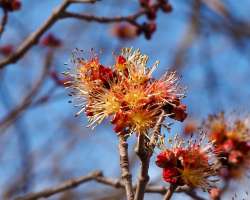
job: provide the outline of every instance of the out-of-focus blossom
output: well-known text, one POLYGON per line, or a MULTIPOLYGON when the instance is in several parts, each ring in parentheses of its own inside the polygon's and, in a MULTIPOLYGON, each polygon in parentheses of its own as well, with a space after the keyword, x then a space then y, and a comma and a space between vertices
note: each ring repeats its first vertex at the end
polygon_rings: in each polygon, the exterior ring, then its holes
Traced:
POLYGON ((209 117, 205 124, 207 129, 208 134, 210 139, 214 141, 216 146, 216 150, 220 158, 221 164, 222 162, 223 167, 220 173, 222 177, 227 179, 232 178, 241 177, 244 173, 245 169, 249 168, 250 162, 250 132, 249 127, 250 123, 249 118, 231 120, 233 119, 226 119, 224 113, 221 113, 217 115, 213 115, 209 117))
POLYGON ((156 165, 163 169, 163 174, 162 174, 164 181, 171 183, 177 186, 187 185, 193 188, 201 188, 208 191, 213 186, 216 179, 217 170, 219 166, 213 148, 213 144, 209 142, 205 143, 204 139, 196 140, 190 140, 186 142, 178 136, 176 136, 173 141, 172 147, 164 149, 161 153, 157 155, 156 165))
POLYGON ((211 200, 219 200, 220 198, 221 193, 221 189, 217 188, 212 188, 209 192, 211 200))
POLYGON ((166 115, 182 122, 186 117, 186 107, 180 102, 184 95, 180 87, 178 79, 174 73, 167 73, 158 80, 156 80, 151 76, 158 64, 158 61, 150 68, 147 67, 148 56, 144 55, 138 50, 133 51, 131 48, 124 48, 120 55, 116 56, 115 63, 112 67, 108 67, 100 63, 98 56, 94 54, 88 59, 84 59, 75 54, 73 60, 74 66, 72 71, 65 74, 72 80, 70 86, 72 93, 76 98, 81 106, 81 110, 76 114, 78 115, 84 111, 89 119, 89 125, 93 127, 102 122, 105 118, 111 117, 111 121, 117 133, 127 133, 148 134, 150 129, 154 127, 162 110, 166 110, 166 115))
POLYGON ((186 120, 183 128, 183 133, 186 135, 190 135, 194 133, 198 130, 198 126, 196 121, 194 120, 186 120))
POLYGON ((118 38, 122 40, 130 40, 136 38, 138 35, 138 28, 136 26, 132 25, 129 23, 119 23, 115 24, 112 28, 112 35, 113 35, 118 38))
POLYGON ((41 44, 45 46, 57 48, 61 46, 62 45, 62 41, 55 36, 56 35, 49 33, 51 34, 46 35, 41 41, 41 44))
POLYGON ((14 48, 14 46, 10 44, 8 44, 6 45, 0 46, 0 54, 4 55, 2 56, 7 56, 11 54, 13 52, 14 48))
POLYGON ((165 0, 159 0, 159 1, 163 2, 161 5, 161 7, 162 11, 167 13, 172 12, 173 8, 171 4, 170 3, 165 1, 164 3, 163 1, 165 0))
POLYGON ((9 11, 16 11, 20 9, 22 5, 21 1, 19 0, 3 0, 1 1, 0 2, 0 7, 1 7, 6 10, 9 11))

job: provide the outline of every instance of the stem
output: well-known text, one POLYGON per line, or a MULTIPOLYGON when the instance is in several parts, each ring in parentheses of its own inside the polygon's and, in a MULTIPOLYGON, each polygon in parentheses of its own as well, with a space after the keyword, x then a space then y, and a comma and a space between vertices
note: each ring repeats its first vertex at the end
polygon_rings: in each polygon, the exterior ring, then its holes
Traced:
POLYGON ((119 148, 120 160, 121 176, 123 183, 124 183, 126 192, 127 200, 133 200, 134 196, 132 182, 132 177, 129 170, 128 150, 128 145, 126 139, 124 135, 120 134, 119 137, 119 148))
POLYGON ((140 172, 139 179, 138 177, 138 182, 135 195, 135 200, 143 200, 146 187, 147 184, 150 178, 148 174, 149 164, 150 160, 150 156, 148 154, 145 149, 145 136, 142 134, 141 133, 138 137, 138 141, 137 146, 135 150, 137 154, 141 161, 140 172))
POLYGON ((16 200, 36 200, 42 198, 47 198, 54 195, 58 193, 64 192, 67 190, 75 188, 82 184, 91 180, 97 177, 102 175, 103 174, 99 171, 95 171, 91 173, 85 176, 84 176, 74 179, 69 180, 57 186, 52 187, 35 193, 30 193, 21 197, 18 197, 14 199, 16 200))
POLYGON ((160 135, 162 121, 164 120, 164 116, 165 112, 163 111, 162 111, 156 124, 155 125, 151 138, 149 142, 149 146, 150 150, 146 150, 145 147, 145 137, 143 134, 139 134, 138 139, 137 146, 135 150, 135 151, 140 159, 141 160, 140 173, 137 186, 134 200, 143 200, 144 198, 145 191, 148 181, 149 183, 150 178, 148 174, 148 172, 150 160, 151 157, 155 147, 155 144, 158 138, 159 133, 160 135))
POLYGON ((166 193, 166 194, 163 199, 164 200, 170 200, 176 188, 176 186, 172 184, 169 186, 169 188, 166 193))

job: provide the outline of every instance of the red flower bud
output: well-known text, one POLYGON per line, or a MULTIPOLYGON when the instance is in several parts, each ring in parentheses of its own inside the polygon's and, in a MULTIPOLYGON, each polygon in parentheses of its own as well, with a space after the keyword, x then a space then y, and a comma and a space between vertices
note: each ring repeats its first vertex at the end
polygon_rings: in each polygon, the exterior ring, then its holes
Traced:
POLYGON ((154 7, 152 6, 148 8, 147 14, 146 14, 148 19, 151 20, 155 20, 157 15, 157 9, 154 7))
POLYGON ((13 45, 7 44, 8 45, 1 46, 0 49, 0 54, 5 55, 3 56, 7 56, 10 55, 13 51, 14 48, 13 45))
POLYGON ((20 9, 21 7, 21 2, 18 0, 13 0, 11 4, 12 10, 15 11, 20 9))
POLYGON ((209 191, 211 199, 214 200, 219 200, 220 199, 220 195, 221 191, 219 188, 213 188, 209 191))
POLYGON ((41 42, 42 45, 50 47, 56 47, 54 48, 60 47, 62 43, 60 39, 56 38, 53 34, 49 34, 43 38, 41 42))
POLYGON ((139 0, 140 5, 143 7, 148 7, 150 4, 150 0, 139 0))
POLYGON ((240 151, 234 150, 231 152, 230 151, 229 158, 228 159, 230 163, 234 164, 238 164, 242 162, 243 158, 243 155, 240 151))
POLYGON ((165 3, 161 5, 161 7, 162 11, 167 13, 172 12, 173 8, 169 3, 165 3))

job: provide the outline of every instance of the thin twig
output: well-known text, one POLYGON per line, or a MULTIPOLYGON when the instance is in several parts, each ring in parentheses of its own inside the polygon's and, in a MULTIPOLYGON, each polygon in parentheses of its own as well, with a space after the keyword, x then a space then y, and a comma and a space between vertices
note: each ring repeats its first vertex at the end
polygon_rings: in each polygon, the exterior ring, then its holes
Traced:
POLYGON ((69 0, 71 4, 72 3, 95 3, 97 1, 101 1, 99 0, 69 0))
POLYGON ((80 14, 71 12, 65 12, 67 11, 62 12, 61 17, 62 18, 73 18, 82 20, 90 22, 106 23, 123 22, 123 21, 132 23, 133 24, 138 25, 136 24, 135 23, 136 19, 145 14, 146 12, 146 10, 141 10, 136 13, 131 15, 125 16, 107 17, 84 14, 80 14))
POLYGON ((74 188, 80 185, 81 184, 91 180, 95 178, 96 177, 101 175, 101 173, 100 171, 96 171, 94 172, 93 172, 88 175, 75 179, 73 179, 66 181, 58 186, 47 189, 44 190, 36 193, 31 193, 26 195, 22 197, 18 197, 14 200, 35 200, 43 197, 44 198, 49 197, 55 194, 66 191, 66 190, 74 188))
POLYGON ((176 188, 176 186, 172 184, 170 184, 170 186, 167 191, 165 196, 164 196, 163 200, 170 200, 176 188))
MULTIPOLYGON (((40 191, 27 194, 26 195, 15 198, 15 200, 35 200, 44 197, 49 197, 62 192, 65 192, 66 190, 73 189, 79 186, 84 183, 86 183, 90 181, 95 181, 99 183, 119 189, 125 189, 125 186, 122 180, 105 177, 104 177, 101 171, 94 171, 85 176, 83 176, 65 181, 57 186, 53 186, 49 188, 40 191)), ((145 190, 146 193, 154 193, 163 195, 167 193, 168 188, 166 187, 157 185, 153 186, 147 186, 145 190)), ((177 192, 185 192, 190 189, 189 188, 182 186, 183 187, 179 187, 174 191, 177 192)), ((133 190, 137 187, 135 186, 134 185, 133 190)))
POLYGON ((135 151, 140 159, 141 163, 137 186, 135 196, 135 200, 143 200, 146 186, 150 178, 148 174, 149 164, 150 158, 145 148, 145 138, 143 134, 139 134, 138 139, 137 146, 135 150, 135 151))
POLYGON ((121 176, 123 183, 124 183, 126 192, 127 200, 133 200, 134 196, 134 194, 132 184, 132 178, 131 174, 129 170, 128 150, 128 145, 125 137, 122 133, 120 134, 119 135, 119 148, 120 160, 121 176))
POLYGON ((0 61, 0 69, 1 69, 8 64, 17 62, 21 57, 25 55, 25 54, 31 47, 37 43, 42 35, 59 19, 59 17, 63 10, 64 10, 70 5, 69 0, 64 0, 62 4, 57 8, 53 11, 52 15, 47 19, 41 27, 40 27, 34 32, 29 35, 26 40, 24 40, 22 44, 18 47, 16 51, 8 57, 0 61))
POLYGON ((153 130, 153 133, 150 140, 149 145, 149 146, 151 149, 150 153, 152 154, 154 149, 159 136, 161 131, 161 127, 163 122, 165 118, 165 111, 163 110, 159 117, 157 122, 153 130))
POLYGON ((140 134, 138 137, 138 141, 137 146, 135 150, 141 162, 140 173, 138 178, 138 182, 135 195, 135 200, 142 200, 144 199, 144 195, 147 184, 149 182, 150 178, 148 174, 149 165, 152 154, 155 147, 155 144, 159 134, 160 134, 161 126, 162 122, 164 119, 164 112, 163 110, 153 130, 152 136, 149 142, 149 150, 146 150, 145 147, 145 139, 144 135, 140 134))
POLYGON ((24 98, 20 104, 15 108, 6 116, 1 120, 0 121, 0 126, 1 134, 3 134, 7 128, 11 125, 12 122, 16 120, 23 111, 30 106, 34 97, 39 91, 42 86, 43 83, 47 76, 53 57, 53 52, 49 51, 46 56, 45 62, 44 65, 43 70, 40 76, 34 85, 29 92, 24 98))
POLYGON ((52 26, 60 19, 73 18, 79 19, 87 21, 93 21, 101 23, 112 23, 126 21, 137 26, 138 26, 136 19, 146 13, 146 10, 144 9, 141 10, 132 15, 125 16, 119 17, 100 17, 91 15, 87 15, 69 12, 66 11, 66 8, 72 3, 93 3, 96 1, 92 0, 64 0, 62 4, 52 12, 51 16, 34 32, 30 34, 16 50, 16 51, 9 56, 0 61, 0 69, 2 69, 9 64, 14 63, 15 63, 25 55, 33 45, 37 44, 42 35, 52 26))
POLYGON ((0 39, 5 29, 6 23, 7 25, 8 17, 8 11, 5 9, 3 9, 3 15, 0 25, 0 39))
MULTIPOLYGON (((75 188, 79 186, 84 183, 91 181, 95 181, 99 183, 119 189, 125 189, 125 185, 123 181, 118 179, 115 179, 103 176, 102 172, 100 171, 94 171, 85 176, 83 176, 65 181, 57 186, 53 186, 49 188, 40 191, 27 194, 26 195, 15 198, 15 200, 35 200, 44 197, 49 197, 56 194, 63 192, 67 190, 75 188)), ((152 186, 147 186, 145 190, 146 193, 157 193, 163 195, 168 191, 168 188, 163 186, 155 185, 156 186, 150 185, 152 186)), ((176 188, 175 192, 185 192, 190 190, 190 188, 186 186, 182 186, 177 188, 176 188)), ((133 190, 137 189, 134 185, 133 190)))

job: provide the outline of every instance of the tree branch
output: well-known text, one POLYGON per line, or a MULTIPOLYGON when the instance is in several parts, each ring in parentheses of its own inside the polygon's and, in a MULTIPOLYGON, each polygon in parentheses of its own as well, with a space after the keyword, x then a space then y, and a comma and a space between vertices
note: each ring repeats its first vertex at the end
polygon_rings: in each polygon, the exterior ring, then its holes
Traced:
POLYGON ((170 184, 170 186, 167 191, 165 196, 164 196, 163 200, 170 200, 176 188, 176 186, 172 184, 170 184))
POLYGON ((135 195, 135 200, 142 200, 144 199, 144 195, 147 183, 149 182, 150 178, 148 174, 150 159, 154 150, 156 141, 160 133, 162 121, 164 120, 164 116, 165 112, 163 110, 158 120, 153 130, 153 131, 149 144, 149 150, 146 150, 145 147, 145 139, 144 135, 140 134, 138 137, 138 141, 137 146, 135 150, 137 154, 141 161, 140 174, 138 178, 138 182, 135 195))
POLYGON ((143 9, 132 15, 119 17, 101 17, 90 15, 84 14, 86 15, 69 12, 66 11, 66 8, 72 3, 93 3, 97 1, 95 0, 64 0, 62 4, 57 8, 56 8, 48 19, 34 32, 29 35, 26 40, 24 40, 22 44, 18 47, 16 51, 6 58, 0 61, 0 69, 2 69, 9 64, 14 63, 15 63, 24 56, 33 45, 37 44, 41 36, 52 26, 60 19, 70 18, 74 18, 83 20, 88 21, 93 21, 101 23, 110 23, 126 21, 137 26, 138 26, 136 19, 141 16, 147 12, 145 9, 143 9))
POLYGON ((53 11, 52 15, 46 20, 42 26, 37 29, 38 30, 30 34, 26 40, 19 46, 15 52, 8 57, 0 61, 0 69, 1 69, 8 64, 17 62, 31 47, 37 43, 42 35, 58 20, 60 15, 62 11, 66 9, 70 3, 69 0, 64 0, 62 4, 57 8, 53 11))
MULTIPOLYGON (((47 189, 42 190, 38 192, 31 193, 15 198, 15 200, 35 200, 44 197, 44 198, 52 196, 59 193, 64 192, 67 190, 75 188, 79 186, 84 183, 91 181, 95 181, 99 183, 119 189, 125 189, 126 186, 125 186, 124 182, 118 179, 113 179, 108 177, 104 177, 101 171, 94 171, 85 176, 83 176, 65 181, 57 186, 51 187, 47 189)), ((168 188, 163 186, 157 186, 159 185, 152 186, 152 185, 146 187, 145 192, 150 193, 156 193, 164 195, 168 190, 168 188)), ((179 186, 181 187, 176 188, 175 192, 185 192, 190 190, 190 188, 186 186, 179 186)), ((136 185, 135 187, 134 185, 133 190, 136 189, 136 185)))
POLYGON ((29 92, 24 98, 20 104, 9 113, 1 120, 0 121, 0 127, 1 133, 2 135, 5 131, 13 121, 15 121, 20 114, 27 108, 31 105, 33 97, 38 93, 43 83, 47 76, 53 57, 53 52, 49 51, 46 56, 45 62, 44 65, 43 70, 40 76, 34 85, 29 92))
POLYGON ((138 139, 137 146, 135 150, 135 151, 140 159, 141 163, 140 169, 140 173, 138 178, 138 182, 135 195, 135 200, 143 200, 146 186, 150 178, 148 174, 148 173, 150 158, 148 155, 147 151, 145 149, 145 137, 143 134, 139 134, 138 139))
POLYGON ((91 180, 101 175, 101 173, 100 171, 97 171, 93 172, 88 175, 80 177, 76 179, 73 179, 66 181, 58 186, 43 190, 39 192, 35 193, 31 193, 26 195, 22 197, 18 197, 14 200, 35 200, 43 197, 44 198, 49 197, 55 194, 66 191, 66 190, 74 188, 80 185, 81 184, 91 180))
POLYGON ((136 13, 131 15, 125 16, 108 17, 98 16, 91 15, 85 14, 81 14, 70 12, 64 11, 61 16, 61 18, 73 18, 83 20, 90 22, 107 23, 123 22, 127 22, 131 23, 135 25, 137 25, 136 20, 138 18, 146 13, 146 10, 141 10, 136 13))
POLYGON ((133 200, 134 196, 134 194, 132 184, 132 177, 129 170, 128 150, 128 144, 127 144, 125 136, 121 133, 119 135, 119 149, 120 159, 121 177, 123 182, 125 186, 126 194, 128 200, 133 200))
POLYGON ((3 15, 0 25, 0 39, 5 29, 6 23, 7 25, 8 17, 8 11, 7 10, 3 8, 3 15))
POLYGON ((95 3, 97 1, 101 1, 99 0, 69 0, 71 4, 72 3, 95 3))

